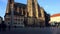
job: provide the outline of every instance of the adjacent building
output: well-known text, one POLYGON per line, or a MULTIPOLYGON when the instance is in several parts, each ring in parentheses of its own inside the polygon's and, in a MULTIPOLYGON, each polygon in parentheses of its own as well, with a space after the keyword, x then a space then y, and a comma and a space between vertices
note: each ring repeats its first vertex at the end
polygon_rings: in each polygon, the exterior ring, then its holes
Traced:
POLYGON ((5 18, 5 22, 7 25, 18 26, 24 26, 22 27, 27 26, 27 27, 34 26, 39 26, 37 27, 44 26, 42 27, 46 26, 46 23, 48 23, 50 19, 49 18, 50 15, 46 13, 44 9, 41 7, 39 5, 37 1, 38 0, 27 0, 27 4, 17 3, 19 2, 14 2, 14 0, 8 0, 8 2, 6 12, 4 18, 5 18))
POLYGON ((0 25, 2 23, 3 19, 0 15, 0 25))
POLYGON ((55 14, 50 17, 51 21, 50 19, 50 24, 53 25, 60 25, 60 13, 56 14, 55 14))

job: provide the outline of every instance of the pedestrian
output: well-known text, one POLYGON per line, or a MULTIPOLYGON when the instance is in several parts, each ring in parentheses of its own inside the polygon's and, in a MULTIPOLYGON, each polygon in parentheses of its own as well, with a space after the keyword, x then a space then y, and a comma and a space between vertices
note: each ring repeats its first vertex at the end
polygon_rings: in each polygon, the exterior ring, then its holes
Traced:
POLYGON ((8 28, 10 32, 10 24, 8 27, 8 28))
POLYGON ((5 23, 3 22, 1 23, 2 31, 6 31, 6 27, 7 27, 5 23))
POLYGON ((0 32, 1 30, 1 23, 0 25, 0 32))

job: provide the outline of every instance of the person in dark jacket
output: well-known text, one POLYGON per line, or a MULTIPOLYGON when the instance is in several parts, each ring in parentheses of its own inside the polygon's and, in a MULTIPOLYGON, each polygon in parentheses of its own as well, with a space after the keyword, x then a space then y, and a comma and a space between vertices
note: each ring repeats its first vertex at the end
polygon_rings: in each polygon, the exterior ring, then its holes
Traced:
POLYGON ((6 27, 7 27, 5 23, 3 22, 1 23, 2 31, 6 31, 6 27))
POLYGON ((1 23, 0 25, 0 32, 1 30, 1 23))

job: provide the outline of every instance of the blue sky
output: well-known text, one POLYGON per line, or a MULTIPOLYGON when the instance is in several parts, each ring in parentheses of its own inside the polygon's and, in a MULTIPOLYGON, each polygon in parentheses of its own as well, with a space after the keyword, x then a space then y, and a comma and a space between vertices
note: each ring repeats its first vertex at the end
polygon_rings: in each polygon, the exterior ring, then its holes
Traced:
MULTIPOLYGON (((45 11, 51 15, 58 13, 60 13, 60 0, 38 0, 39 5, 45 9, 45 11)), ((0 0, 0 16, 4 17, 6 11, 7 3, 8 0, 0 0)), ((22 3, 27 4, 27 0, 15 0, 15 2, 19 2, 22 3)))

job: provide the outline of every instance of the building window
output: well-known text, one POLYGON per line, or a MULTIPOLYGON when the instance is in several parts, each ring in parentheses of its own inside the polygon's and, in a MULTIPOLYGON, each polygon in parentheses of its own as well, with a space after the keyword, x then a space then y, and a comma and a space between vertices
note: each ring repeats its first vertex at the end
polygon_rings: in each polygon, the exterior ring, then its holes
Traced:
POLYGON ((20 23, 23 24, 23 23, 24 22, 20 23))
POLYGON ((16 24, 18 23, 13 23, 16 24))
POLYGON ((20 24, 19 22, 18 24, 20 24))
POLYGON ((10 24, 10 22, 7 23, 10 24))
POLYGON ((23 21, 23 19, 20 20, 23 21))

